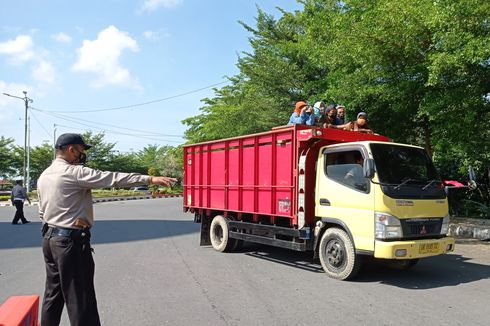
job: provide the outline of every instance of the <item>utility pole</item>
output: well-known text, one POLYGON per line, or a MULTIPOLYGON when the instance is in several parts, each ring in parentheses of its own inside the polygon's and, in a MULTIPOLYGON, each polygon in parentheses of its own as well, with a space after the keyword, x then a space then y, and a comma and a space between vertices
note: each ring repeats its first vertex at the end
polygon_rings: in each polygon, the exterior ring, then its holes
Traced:
POLYGON ((23 91, 24 97, 20 97, 12 95, 7 93, 3 93, 3 95, 23 100, 25 104, 25 120, 24 118, 25 123, 24 152, 23 176, 23 180, 26 185, 28 191, 29 191, 30 185, 30 180, 27 180, 26 173, 28 171, 29 167, 27 164, 27 155, 28 147, 27 149, 28 127, 28 123, 27 119, 28 115, 28 105, 33 102, 33 100, 27 97, 27 91, 23 91))
POLYGON ((28 133, 27 152, 27 166, 26 191, 29 192, 30 192, 30 117, 26 118, 28 119, 28 133))
POLYGON ((56 158, 56 129, 57 131, 56 126, 56 124, 53 124, 54 129, 53 132, 53 160, 57 159, 56 158))

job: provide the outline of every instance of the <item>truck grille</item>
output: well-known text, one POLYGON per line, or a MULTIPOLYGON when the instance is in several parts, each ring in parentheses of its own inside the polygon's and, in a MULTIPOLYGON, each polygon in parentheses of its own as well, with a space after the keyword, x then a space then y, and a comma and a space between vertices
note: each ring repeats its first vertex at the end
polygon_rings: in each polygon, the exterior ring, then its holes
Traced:
POLYGON ((440 235, 442 224, 443 218, 417 218, 415 219, 401 219, 401 224, 404 238, 420 238, 437 235, 440 235))

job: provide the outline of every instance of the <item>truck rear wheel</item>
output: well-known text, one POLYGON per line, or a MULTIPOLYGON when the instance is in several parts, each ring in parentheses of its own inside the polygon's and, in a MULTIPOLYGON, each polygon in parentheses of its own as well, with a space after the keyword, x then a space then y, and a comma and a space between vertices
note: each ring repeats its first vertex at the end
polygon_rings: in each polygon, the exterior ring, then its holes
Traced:
POLYGON ((234 248, 236 244, 236 240, 229 237, 229 228, 226 218, 220 215, 216 215, 213 219, 211 223, 210 230, 210 238, 212 247, 216 250, 220 252, 229 252, 234 248))
POLYGON ((361 257, 356 255, 353 243, 345 231, 338 228, 329 228, 324 233, 321 239, 319 249, 319 256, 322 267, 328 276, 335 279, 344 280, 350 279, 358 273, 361 263, 361 257))

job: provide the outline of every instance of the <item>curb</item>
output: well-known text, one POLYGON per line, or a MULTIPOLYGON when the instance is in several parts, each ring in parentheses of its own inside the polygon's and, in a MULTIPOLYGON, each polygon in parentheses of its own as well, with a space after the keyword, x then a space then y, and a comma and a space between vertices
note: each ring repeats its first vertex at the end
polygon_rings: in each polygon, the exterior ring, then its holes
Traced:
POLYGON ((490 241, 490 220, 486 219, 460 218, 462 217, 451 217, 449 228, 449 235, 457 238, 468 239, 476 239, 486 241, 490 241))
MULTIPOLYGON (((117 197, 113 197, 99 198, 93 199, 93 203, 107 202, 116 201, 135 200, 148 199, 169 198, 176 197, 181 197, 184 195, 180 194, 161 194, 156 197, 152 197, 151 195, 145 196, 133 196, 117 197)), ((13 205, 9 202, 5 203, 0 203, 0 207, 12 206, 13 205)), ((29 206, 37 206, 39 202, 31 202, 33 203, 29 206)))
POLYGON ((132 200, 151 199, 165 198, 178 197, 182 197, 182 194, 169 194, 167 195, 160 195, 156 197, 152 197, 151 195, 145 196, 134 196, 118 197, 98 198, 93 200, 93 203, 105 202, 118 201, 132 200))

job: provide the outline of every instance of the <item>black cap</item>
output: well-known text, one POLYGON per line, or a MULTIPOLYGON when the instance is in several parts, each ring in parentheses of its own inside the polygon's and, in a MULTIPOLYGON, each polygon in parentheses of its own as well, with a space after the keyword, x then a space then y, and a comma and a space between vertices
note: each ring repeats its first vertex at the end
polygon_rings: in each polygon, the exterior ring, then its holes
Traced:
POLYGON ((56 149, 60 149, 61 147, 69 145, 78 144, 83 145, 85 149, 89 149, 93 146, 91 145, 86 144, 81 136, 82 135, 71 133, 66 133, 61 135, 60 135, 57 140, 55 146, 56 149))

